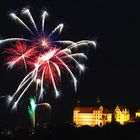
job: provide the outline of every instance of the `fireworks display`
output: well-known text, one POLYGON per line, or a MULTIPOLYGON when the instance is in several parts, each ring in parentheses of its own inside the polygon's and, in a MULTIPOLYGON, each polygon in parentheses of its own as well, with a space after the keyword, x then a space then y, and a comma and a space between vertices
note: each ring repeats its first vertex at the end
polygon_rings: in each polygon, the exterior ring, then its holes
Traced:
MULTIPOLYGON (((54 90, 56 98, 60 96, 58 89, 58 87, 61 81, 61 76, 62 72, 67 72, 71 77, 75 91, 76 91, 77 87, 77 80, 73 71, 76 68, 79 72, 79 73, 83 72, 85 68, 83 64, 78 60, 83 59, 87 59, 87 56, 83 53, 79 52, 79 47, 85 47, 92 46, 96 47, 96 43, 94 41, 84 40, 76 42, 71 41, 67 40, 54 40, 54 36, 58 36, 61 32, 64 26, 61 22, 50 34, 46 36, 44 31, 45 29, 45 22, 48 15, 48 11, 43 11, 41 17, 41 31, 39 31, 31 14, 29 9, 25 8, 21 11, 21 15, 26 16, 29 20, 33 27, 32 31, 25 22, 14 13, 9 13, 10 17, 25 28, 31 34, 31 38, 11 38, 0 40, 0 45, 5 46, 6 43, 10 43, 15 44, 8 48, 5 47, 4 51, 7 55, 6 62, 9 68, 11 69, 16 66, 17 67, 24 68, 28 74, 23 78, 12 97, 11 95, 8 98, 9 103, 13 103, 13 108, 15 108, 22 97, 32 84, 35 83, 36 85, 36 98, 37 102, 43 99, 43 93, 51 86, 54 90)), ((29 111, 31 115, 34 111, 35 103, 33 99, 30 99, 31 107, 29 111)))

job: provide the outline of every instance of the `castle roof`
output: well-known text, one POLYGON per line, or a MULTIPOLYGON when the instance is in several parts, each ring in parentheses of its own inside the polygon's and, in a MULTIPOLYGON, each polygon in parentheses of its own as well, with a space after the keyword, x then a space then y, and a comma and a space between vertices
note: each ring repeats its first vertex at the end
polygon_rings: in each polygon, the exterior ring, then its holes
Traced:
MULTIPOLYGON (((74 108, 80 111, 79 113, 93 113, 93 111, 98 111, 101 106, 99 107, 76 107, 74 108)), ((112 113, 114 111, 108 110, 108 109, 103 107, 103 113, 112 113)))
POLYGON ((99 107, 77 107, 74 109, 78 109, 80 112, 81 113, 92 113, 94 109, 95 110, 99 110, 99 107))

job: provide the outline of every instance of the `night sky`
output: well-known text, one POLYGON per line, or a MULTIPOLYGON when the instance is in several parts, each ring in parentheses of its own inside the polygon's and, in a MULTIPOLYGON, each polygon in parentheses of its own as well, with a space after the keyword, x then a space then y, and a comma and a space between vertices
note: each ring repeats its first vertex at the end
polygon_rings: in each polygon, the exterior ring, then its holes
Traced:
MULTIPOLYGON (((47 102, 50 102, 59 119, 69 115, 78 98, 80 100, 82 105, 90 106, 95 104, 96 96, 100 97, 102 104, 109 108, 114 109, 116 105, 124 105, 133 110, 140 108, 140 61, 140 48, 140 25, 139 21, 140 17, 140 11, 137 3, 131 3, 126 0, 116 0, 104 1, 98 0, 74 1, 76 2, 69 1, 61 2, 63 1, 43 0, 29 0, 25 1, 19 0, 0 0, 0 34, 2 38, 15 37, 19 37, 23 36, 28 37, 29 34, 8 17, 8 12, 13 10, 19 12, 24 6, 29 6, 38 24, 39 22, 40 10, 46 8, 49 13, 49 17, 46 21, 46 28, 50 30, 52 29, 62 22, 64 23, 64 28, 60 36, 60 39, 65 40, 79 41, 84 39, 95 40, 97 41, 97 49, 91 48, 85 51, 88 56, 88 61, 84 62, 87 67, 85 73, 80 77, 77 76, 79 80, 78 83, 78 90, 76 95, 68 77, 67 80, 62 80, 61 88, 62 96, 59 100, 55 100, 51 90, 48 96, 47 102)), ((20 69, 7 70, 6 65, 3 64, 3 56, 1 56, 0 63, 0 94, 2 95, 13 94, 20 81, 26 73, 20 69)), ((4 104, 2 100, 0 104, 4 104)), ((23 102, 25 100, 23 96, 23 102)))

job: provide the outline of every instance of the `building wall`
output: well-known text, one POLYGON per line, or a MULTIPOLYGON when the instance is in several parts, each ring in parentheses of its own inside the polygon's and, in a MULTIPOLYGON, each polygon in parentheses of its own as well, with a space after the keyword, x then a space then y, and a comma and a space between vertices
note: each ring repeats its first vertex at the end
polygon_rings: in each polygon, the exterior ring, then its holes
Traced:
POLYGON ((103 113, 103 108, 101 105, 99 108, 94 110, 94 108, 92 112, 93 113, 84 113, 82 112, 81 114, 80 109, 80 107, 75 109, 74 108, 73 117, 73 122, 78 126, 87 125, 92 126, 99 125, 97 126, 102 126, 106 124, 106 123, 110 123, 112 120, 112 114, 110 113, 106 113, 108 114, 103 113))
POLYGON ((106 116, 106 121, 105 119, 106 123, 111 123, 112 121, 112 113, 107 113, 106 116))

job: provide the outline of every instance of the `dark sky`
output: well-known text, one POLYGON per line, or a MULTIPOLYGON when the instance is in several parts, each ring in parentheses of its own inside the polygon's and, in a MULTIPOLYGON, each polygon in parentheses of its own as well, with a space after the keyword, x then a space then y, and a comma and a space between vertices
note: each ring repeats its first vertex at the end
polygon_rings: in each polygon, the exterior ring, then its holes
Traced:
MULTIPOLYGON (((85 39, 90 39, 88 40, 96 39, 97 43, 97 49, 90 49, 86 53, 88 56, 88 60, 85 64, 87 69, 84 75, 80 78, 78 78, 79 82, 77 94, 73 93, 72 86, 69 81, 61 82, 64 84, 61 90, 63 95, 61 99, 57 100, 58 101, 53 100, 53 102, 57 108, 57 112, 67 112, 68 114, 70 108, 74 106, 76 100, 78 97, 83 105, 94 105, 97 96, 99 96, 103 104, 109 108, 113 108, 117 105, 126 105, 131 109, 135 109, 140 108, 140 90, 139 86, 140 82, 140 59, 139 55, 140 51, 140 45, 139 41, 140 35, 140 25, 139 21, 140 15, 140 11, 137 3, 132 3, 126 0, 109 0, 111 1, 98 0, 74 1, 67 1, 63 2, 61 1, 57 2, 52 0, 29 0, 25 1, 21 0, 0 0, 0 35, 5 38, 10 37, 17 37, 23 35, 28 36, 20 27, 10 20, 9 21, 8 12, 12 10, 19 12, 23 6, 27 6, 31 7, 31 10, 36 21, 39 21, 39 16, 41 9, 46 8, 50 15, 46 23, 47 28, 52 29, 59 23, 64 22, 64 29, 60 37, 60 39, 77 41, 85 39)), ((19 82, 22 78, 25 73, 21 70, 7 70, 5 65, 3 65, 3 60, 1 60, 0 73, 0 94, 3 95, 9 94, 13 94, 19 82)))

